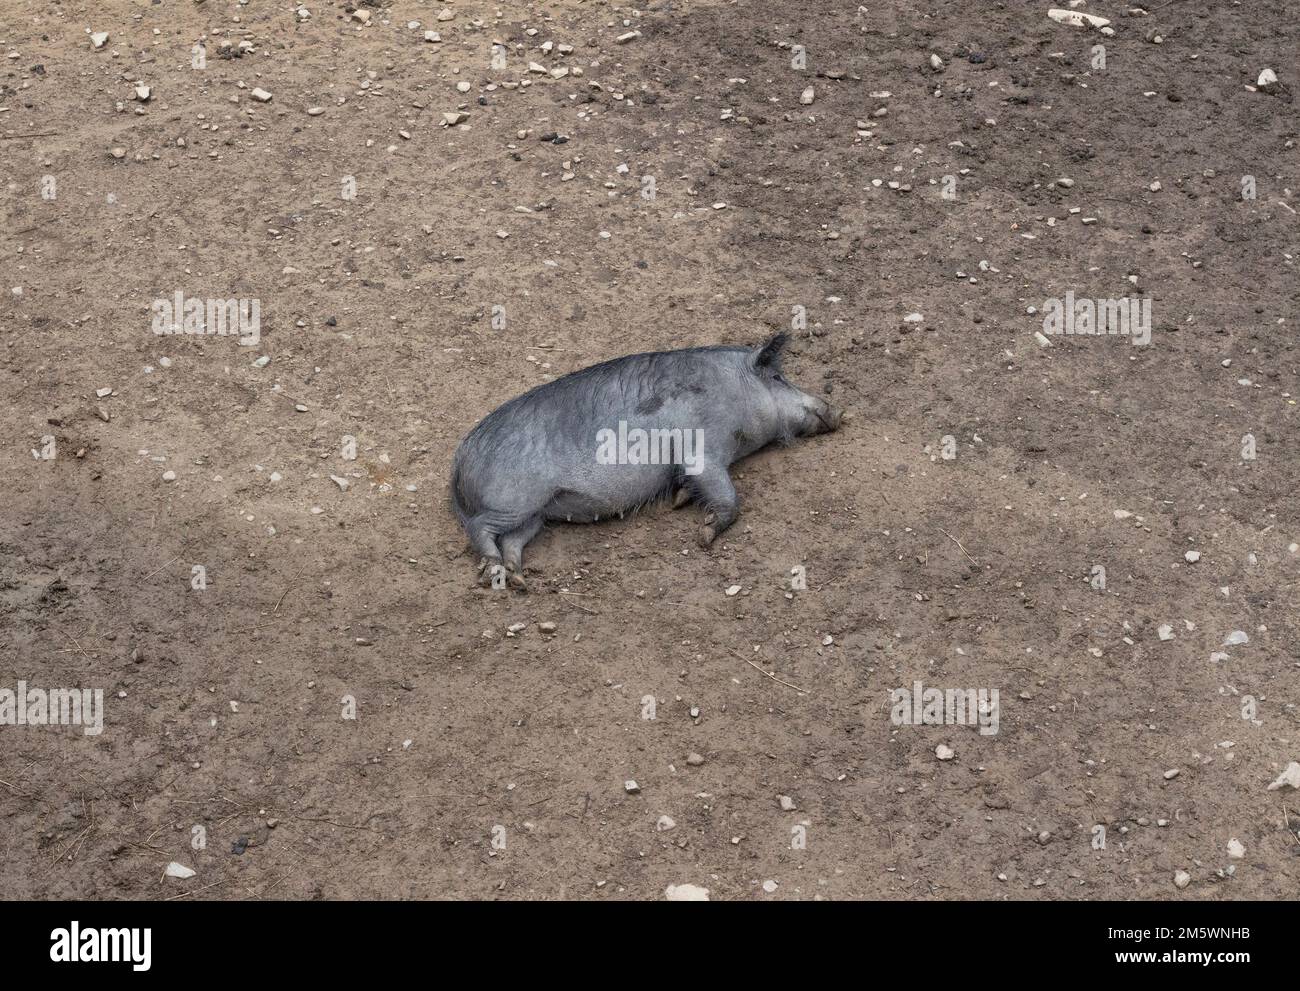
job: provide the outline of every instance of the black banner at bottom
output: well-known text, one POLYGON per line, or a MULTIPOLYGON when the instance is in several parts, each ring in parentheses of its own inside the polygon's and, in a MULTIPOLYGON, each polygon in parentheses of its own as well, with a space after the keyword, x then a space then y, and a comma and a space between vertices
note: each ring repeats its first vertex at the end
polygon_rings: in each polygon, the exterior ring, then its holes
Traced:
POLYGON ((478 903, 184 902, 8 903, 4 929, 7 978, 40 971, 82 978, 110 975, 130 979, 199 977, 224 957, 254 960, 259 978, 374 978, 376 969, 433 962, 443 971, 451 965, 532 971, 549 961, 624 968, 630 959, 645 963, 681 952, 701 965, 723 962, 743 970, 758 964, 766 975, 787 966, 807 978, 810 961, 830 965, 834 957, 871 965, 873 976, 915 981, 929 969, 946 984, 964 971, 963 960, 980 971, 991 965, 999 978, 1063 972, 1081 976, 1129 972, 1185 979, 1198 971, 1219 980, 1240 978, 1261 967, 1270 971, 1290 961, 1295 928, 1295 903, 1189 902, 855 902, 680 905, 633 903, 478 903))

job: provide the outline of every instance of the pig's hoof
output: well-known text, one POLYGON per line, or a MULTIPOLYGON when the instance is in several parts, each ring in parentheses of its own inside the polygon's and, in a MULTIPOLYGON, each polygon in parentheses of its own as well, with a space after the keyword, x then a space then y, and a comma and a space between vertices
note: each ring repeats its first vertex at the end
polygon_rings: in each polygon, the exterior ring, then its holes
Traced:
POLYGON ((497 577, 504 574, 500 560, 485 557, 480 560, 478 574, 478 584, 484 587, 500 587, 501 579, 497 577))
POLYGON ((674 510, 682 508, 690 502, 691 498, 691 493, 688 488, 684 487, 679 489, 674 493, 671 506, 674 510))
POLYGON ((521 571, 509 571, 507 579, 507 583, 510 588, 516 591, 525 593, 528 591, 527 584, 521 571))
POLYGON ((706 524, 700 527, 698 540, 701 547, 706 549, 710 547, 718 535, 718 532, 715 526, 711 524, 706 524))

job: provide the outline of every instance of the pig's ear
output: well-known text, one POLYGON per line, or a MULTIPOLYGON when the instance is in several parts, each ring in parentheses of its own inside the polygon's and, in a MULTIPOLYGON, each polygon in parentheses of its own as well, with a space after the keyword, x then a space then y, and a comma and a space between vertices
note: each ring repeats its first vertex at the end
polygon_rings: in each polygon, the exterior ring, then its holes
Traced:
POLYGON ((784 332, 779 332, 755 351, 753 362, 755 369, 770 368, 776 370, 780 369, 782 352, 788 341, 788 335, 784 332))

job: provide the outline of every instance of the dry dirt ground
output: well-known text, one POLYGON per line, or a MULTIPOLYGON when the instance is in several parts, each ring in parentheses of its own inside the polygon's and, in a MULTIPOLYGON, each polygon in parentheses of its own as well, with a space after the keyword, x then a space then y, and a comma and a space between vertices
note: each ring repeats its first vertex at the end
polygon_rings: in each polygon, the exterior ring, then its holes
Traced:
POLYGON ((0 161, 3 165, 0 687, 103 689, 104 730, 0 724, 0 895, 22 898, 662 898, 667 885, 699 884, 716 899, 1294 899, 1300 880, 1300 796, 1270 785, 1300 753, 1300 515, 1297 508, 1297 27, 1286 2, 1167 1, 1143 17, 1118 0, 1080 8, 1112 19, 1113 35, 1053 22, 1044 3, 659 2, 642 9, 568 0, 545 4, 377 0, 356 19, 341 1, 224 0, 4 3, 0 24, 0 161), (759 339, 794 322, 789 377, 853 411, 843 431, 758 455, 735 469, 743 517, 709 552, 695 546, 698 510, 656 508, 619 522, 548 528, 529 550, 529 595, 482 589, 445 495, 451 453, 479 417, 534 384, 620 353, 759 339), (1036 337, 1047 301, 1065 296, 1151 298, 1151 338, 1036 337), (999 691, 997 734, 962 725, 897 725, 890 690, 915 684, 999 691), (154 301, 188 297, 258 300, 261 340, 154 334, 154 301), (173 860, 197 874, 163 877, 173 860), (1281 85, 1255 88, 1265 66, 1281 85))

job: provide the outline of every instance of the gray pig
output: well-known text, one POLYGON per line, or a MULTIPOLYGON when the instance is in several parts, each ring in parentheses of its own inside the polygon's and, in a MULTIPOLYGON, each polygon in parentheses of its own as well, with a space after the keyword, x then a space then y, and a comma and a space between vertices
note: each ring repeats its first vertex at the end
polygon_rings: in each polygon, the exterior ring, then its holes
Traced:
POLYGON ((716 346, 631 355, 592 366, 537 387, 495 409, 468 434, 455 453, 450 484, 452 506, 480 559, 479 573, 485 584, 501 574, 513 588, 524 589, 522 551, 547 520, 591 522, 627 512, 672 493, 674 509, 693 499, 708 510, 698 540, 706 548, 738 518, 738 498, 727 467, 768 444, 836 430, 843 417, 842 411, 790 384, 781 373, 780 355, 789 338, 782 332, 758 347, 716 346))

